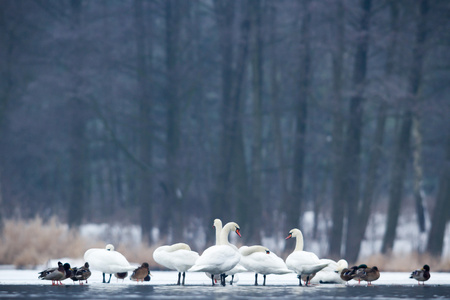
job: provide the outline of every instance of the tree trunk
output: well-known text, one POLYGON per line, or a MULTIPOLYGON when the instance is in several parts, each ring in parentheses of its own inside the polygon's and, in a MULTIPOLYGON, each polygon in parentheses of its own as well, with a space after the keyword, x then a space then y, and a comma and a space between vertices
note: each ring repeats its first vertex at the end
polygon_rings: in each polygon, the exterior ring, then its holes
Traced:
POLYGON ((358 226, 357 221, 357 211, 360 189, 360 165, 361 143, 361 136, 363 124, 362 120, 363 116, 363 93, 365 88, 365 84, 367 67, 367 58, 369 42, 369 33, 371 10, 371 0, 362 0, 361 5, 363 13, 360 20, 359 27, 359 37, 356 44, 356 50, 352 80, 354 93, 350 100, 350 106, 346 140, 344 147, 344 165, 341 167, 345 168, 345 174, 343 180, 343 197, 347 202, 347 215, 345 252, 347 257, 352 252, 357 242, 355 238, 358 226))
POLYGON ((412 133, 413 141, 413 155, 414 177, 414 182, 413 191, 414 195, 417 218, 420 232, 425 232, 425 208, 423 195, 424 191, 422 187, 423 176, 422 159, 422 137, 419 118, 416 113, 413 117, 412 133))
POLYGON ((332 196, 332 225, 329 243, 329 253, 331 257, 337 259, 341 257, 341 248, 343 233, 343 223, 345 214, 344 203, 342 196, 342 180, 344 171, 342 159, 343 159, 343 148, 344 119, 342 113, 343 103, 342 98, 343 72, 345 44, 344 38, 345 34, 344 9, 343 2, 340 0, 337 3, 336 15, 337 23, 336 27, 332 29, 335 34, 337 47, 332 54, 333 86, 332 91, 333 126, 332 139, 332 151, 333 155, 332 160, 333 167, 332 176, 333 187, 332 196))
POLYGON ((220 56, 221 56, 221 87, 222 93, 221 98, 220 119, 222 123, 220 141, 217 158, 216 168, 215 183, 212 194, 212 214, 215 218, 230 219, 231 213, 230 206, 226 204, 229 196, 232 156, 232 144, 233 136, 232 131, 233 115, 231 90, 232 92, 233 72, 232 66, 233 52, 233 32, 232 27, 234 20, 234 8, 235 2, 229 2, 222 0, 215 0, 214 3, 215 14, 218 28, 220 56))
POLYGON ((299 82, 298 98, 295 104, 295 112, 296 126, 294 146, 293 167, 293 183, 292 194, 290 198, 290 205, 285 206, 287 218, 286 231, 289 227, 291 228, 299 226, 303 208, 304 201, 303 188, 304 174, 305 148, 306 131, 308 111, 308 100, 310 96, 311 82, 311 55, 310 26, 311 20, 310 1, 303 1, 302 11, 304 12, 302 20, 300 32, 300 67, 298 72, 299 82))
POLYGON ((2 47, 0 47, 0 56, 1 60, 0 67, 0 73, 2 77, 0 85, 0 153, 2 158, 0 158, 0 234, 2 233, 3 225, 3 196, 4 196, 2 187, 3 165, 4 164, 3 157, 5 158, 3 146, 3 133, 5 117, 7 113, 8 106, 11 96, 13 85, 12 68, 14 64, 13 55, 14 43, 17 39, 14 38, 15 34, 8 25, 6 16, 8 12, 8 7, 9 3, 4 1, 0 3, 0 43, 2 43, 2 47))
POLYGON ((248 199, 250 199, 249 182, 245 152, 242 119, 242 97, 241 93, 247 64, 250 26, 248 1, 244 1, 242 7, 243 15, 240 28, 241 35, 239 40, 236 57, 236 68, 234 71, 234 79, 232 93, 231 95, 233 100, 232 105, 234 111, 233 114, 232 130, 233 140, 231 141, 233 154, 232 169, 232 176, 236 187, 235 192, 237 212, 236 213, 236 218, 249 234, 249 239, 253 241, 256 239, 253 232, 254 228, 250 228, 253 224, 255 218, 257 219, 261 217, 255 215, 256 211, 252 204, 248 199))
MULTIPOLYGON (((381 250, 382 253, 387 253, 393 249, 401 203, 407 158, 410 152, 410 142, 411 130, 413 122, 413 113, 410 107, 404 114, 394 154, 394 162, 392 166, 392 175, 389 197, 389 204, 387 222, 381 250)), ((422 81, 423 65, 426 36, 426 17, 429 9, 427 0, 420 1, 420 17, 417 26, 415 46, 413 50, 413 59, 411 65, 411 71, 409 81, 409 92, 412 100, 410 106, 414 106, 419 95, 419 91, 422 81)))
MULTIPOLYGON (((274 2, 270 2, 270 21, 272 25, 270 27, 270 80, 270 96, 272 131, 275 155, 278 166, 278 178, 280 189, 280 193, 276 206, 271 206, 268 208, 275 209, 279 212, 283 211, 289 204, 288 198, 287 179, 288 178, 286 165, 285 152, 283 144, 283 135, 281 127, 281 117, 279 101, 280 93, 280 83, 278 66, 279 64, 279 59, 277 55, 279 51, 277 47, 277 38, 275 29, 276 23, 276 6, 274 2)), ((282 226, 275 229, 282 229, 286 232, 285 219, 276 223, 282 226)), ((274 229, 266 224, 265 229, 274 229)))
MULTIPOLYGON (((167 117, 166 150, 166 160, 167 180, 166 184, 167 190, 167 203, 169 207, 175 207, 180 209, 167 209, 167 221, 173 230, 173 238, 177 241, 182 240, 184 219, 183 208, 183 192, 181 186, 180 178, 181 166, 179 162, 179 154, 181 135, 180 136, 181 124, 181 116, 179 92, 179 87, 180 83, 179 74, 180 29, 181 17, 180 11, 185 7, 183 2, 172 0, 164 1, 165 5, 166 63, 166 70, 167 74, 166 89, 167 117)), ((169 226, 166 225, 161 229, 165 232, 169 226)))
POLYGON ((147 167, 142 166, 139 168, 138 187, 137 197, 140 215, 141 235, 144 241, 151 242, 152 240, 151 234, 153 222, 152 209, 152 184, 153 180, 151 171, 153 150, 153 131, 151 118, 152 108, 151 81, 149 77, 149 70, 151 70, 151 50, 146 48, 146 40, 148 37, 147 27, 144 21, 144 11, 143 0, 134 0, 135 25, 136 39, 136 67, 138 86, 139 120, 139 158, 147 167))
POLYGON ((86 149, 85 132, 85 106, 80 94, 82 87, 82 83, 80 71, 82 64, 82 57, 80 56, 82 45, 78 37, 82 26, 81 22, 82 0, 71 0, 71 28, 74 38, 71 58, 71 70, 73 74, 73 96, 69 97, 70 117, 70 148, 69 152, 70 156, 70 188, 68 214, 68 223, 70 227, 79 226, 83 220, 85 191, 85 184, 84 180, 85 176, 86 157, 85 153, 86 149))
POLYGON ((450 219, 450 184, 449 186, 450 178, 450 134, 447 139, 445 160, 440 178, 439 188, 433 213, 431 228, 428 238, 427 246, 427 250, 431 255, 441 257, 444 243, 444 241, 447 221, 450 219))
MULTIPOLYGON (((386 120, 387 106, 386 102, 390 99, 381 99, 379 106, 373 144, 370 150, 370 157, 365 184, 360 206, 358 212, 358 230, 355 244, 355 248, 350 250, 348 259, 351 261, 356 261, 358 257, 362 241, 370 218, 371 206, 373 200, 375 187, 377 182, 377 172, 382 153, 384 135, 386 120)), ((397 43, 397 35, 399 27, 399 23, 398 19, 399 13, 397 1, 390 1, 391 27, 391 34, 387 48, 385 72, 385 76, 389 81, 393 71, 396 45, 397 43)))
POLYGON ((263 148, 262 139, 263 121, 262 123, 263 109, 263 98, 262 94, 263 80, 264 75, 262 66, 263 56, 263 44, 261 30, 261 23, 262 9, 260 0, 251 0, 249 10, 251 22, 251 63, 252 85, 252 114, 253 118, 252 127, 252 150, 251 171, 250 175, 251 181, 251 190, 252 200, 251 221, 248 228, 249 237, 253 244, 260 244, 260 235, 262 208, 262 154, 263 148))

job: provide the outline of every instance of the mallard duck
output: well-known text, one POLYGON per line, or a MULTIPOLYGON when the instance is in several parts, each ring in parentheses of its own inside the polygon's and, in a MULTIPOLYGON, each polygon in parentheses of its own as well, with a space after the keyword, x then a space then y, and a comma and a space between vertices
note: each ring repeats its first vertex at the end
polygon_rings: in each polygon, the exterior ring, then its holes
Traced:
POLYGON ((373 268, 359 268, 357 272, 358 275, 360 279, 368 282, 368 286, 372 284, 372 281, 379 279, 380 275, 380 273, 377 267, 375 266, 371 267, 373 268))
POLYGON ((422 269, 418 269, 412 272, 410 278, 413 278, 417 280, 419 285, 422 280, 424 286, 425 282, 426 281, 431 277, 430 272, 430 268, 429 266, 425 264, 422 269))
POLYGON ((87 284, 88 283, 87 280, 91 275, 91 271, 89 269, 89 264, 87 261, 82 267, 78 268, 73 268, 72 272, 72 276, 70 278, 74 281, 79 281, 79 284, 83 284, 82 280, 83 282, 84 280, 87 284))
POLYGON ((357 266, 354 266, 350 268, 351 269, 345 268, 343 269, 340 274, 340 278, 348 283, 348 281, 349 281, 355 278, 356 272, 358 268, 357 266))
POLYGON ((120 273, 115 273, 114 275, 117 279, 117 280, 121 279, 123 280, 128 276, 128 272, 118 272, 120 273))
POLYGON ((43 271, 42 271, 38 273, 40 274, 38 278, 42 280, 50 280, 52 281, 52 285, 56 285, 58 284, 62 285, 61 281, 66 279, 70 277, 71 275, 71 269, 70 264, 66 263, 64 265, 60 262, 58 262, 58 267, 56 268, 49 268, 43 271))
POLYGON ((149 281, 150 279, 149 274, 150 276, 149 264, 146 262, 144 262, 141 266, 134 270, 131 276, 130 275, 130 280, 137 281, 149 281), (146 279, 147 275, 149 277, 146 279))
POLYGON ((368 268, 369 267, 365 264, 359 264, 361 265, 357 266, 357 270, 355 272, 353 279, 358 281, 358 284, 360 284, 362 278, 361 277, 363 274, 364 270, 368 268))

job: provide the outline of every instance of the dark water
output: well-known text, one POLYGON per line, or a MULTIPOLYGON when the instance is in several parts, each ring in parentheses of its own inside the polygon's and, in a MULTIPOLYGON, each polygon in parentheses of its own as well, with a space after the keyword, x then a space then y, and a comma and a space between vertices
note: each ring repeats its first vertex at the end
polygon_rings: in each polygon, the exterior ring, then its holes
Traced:
POLYGON ((99 285, 75 285, 54 286, 48 285, 0 285, 0 299, 105 299, 128 299, 132 298, 149 299, 263 299, 367 299, 375 298, 380 299, 428 299, 432 298, 445 299, 450 299, 450 285, 401 286, 383 285, 369 287, 363 286, 348 286, 322 285, 310 287, 286 286, 229 286, 225 287, 215 286, 189 286, 135 285, 99 285))

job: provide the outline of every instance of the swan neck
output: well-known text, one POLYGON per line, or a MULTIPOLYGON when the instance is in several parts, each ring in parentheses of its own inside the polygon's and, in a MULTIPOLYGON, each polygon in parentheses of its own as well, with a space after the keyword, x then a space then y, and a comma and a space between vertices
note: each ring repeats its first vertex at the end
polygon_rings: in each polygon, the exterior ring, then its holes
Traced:
POLYGON ((294 251, 303 251, 303 247, 304 245, 303 240, 303 236, 301 232, 300 233, 300 234, 296 236, 296 246, 294 251))
POLYGON ((221 233, 222 229, 222 225, 221 224, 216 226, 215 225, 216 235, 216 245, 220 245, 221 233))
POLYGON ((231 230, 231 228, 235 226, 235 225, 231 223, 227 223, 222 229, 220 233, 220 237, 219 242, 220 245, 228 245, 230 244, 228 239, 229 233, 231 230))

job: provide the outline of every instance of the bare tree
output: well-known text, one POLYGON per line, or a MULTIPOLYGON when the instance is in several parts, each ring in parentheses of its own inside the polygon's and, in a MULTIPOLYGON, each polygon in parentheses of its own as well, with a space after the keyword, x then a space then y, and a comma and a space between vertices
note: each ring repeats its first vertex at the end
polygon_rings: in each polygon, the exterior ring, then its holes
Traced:
MULTIPOLYGON (((410 107, 405 109, 401 122, 401 126, 397 137, 394 160, 392 167, 391 181, 391 185, 389 193, 389 202, 387 222, 381 250, 382 253, 387 253, 393 249, 396 233, 397 224, 400 211, 400 206, 403 195, 403 187, 405 176, 406 165, 410 151, 410 143, 411 131, 413 123, 413 109, 410 107)), ((411 65, 409 80, 409 94, 412 107, 416 104, 422 82, 423 74, 423 66, 425 55, 425 45, 427 34, 426 21, 429 8, 429 4, 427 0, 423 0, 418 4, 420 13, 416 29, 416 37, 411 65)))

